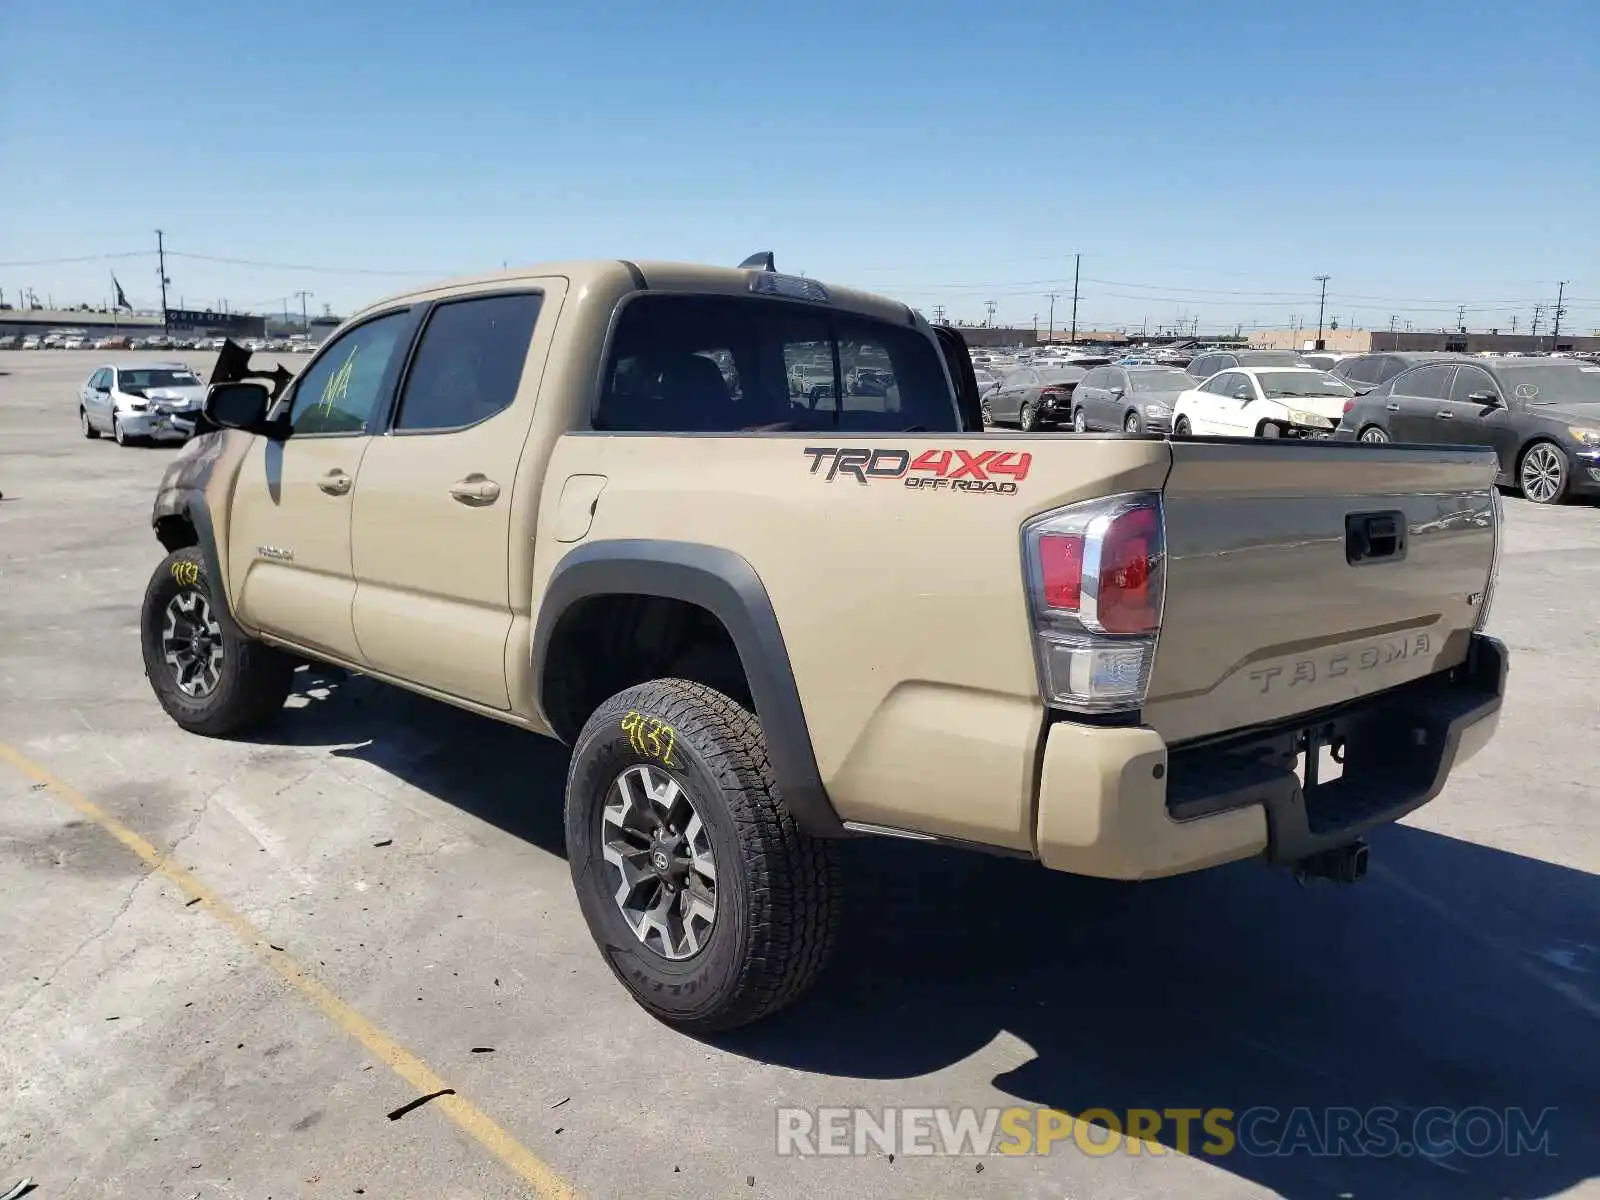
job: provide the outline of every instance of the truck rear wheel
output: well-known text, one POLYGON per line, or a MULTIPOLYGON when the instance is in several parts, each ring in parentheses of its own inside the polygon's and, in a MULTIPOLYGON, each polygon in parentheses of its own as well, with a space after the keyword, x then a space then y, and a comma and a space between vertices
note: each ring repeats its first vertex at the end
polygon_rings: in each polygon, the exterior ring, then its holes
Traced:
POLYGON ((216 614, 222 600, 219 587, 209 577, 203 557, 196 546, 174 550, 157 568, 147 587, 141 611, 141 637, 145 672, 160 705, 181 728, 209 736, 226 736, 259 723, 281 708, 291 689, 295 661, 280 651, 228 631, 216 614))
POLYGON ((836 846, 803 833, 776 793, 761 727, 753 714, 719 691, 684 679, 662 679, 629 688, 603 703, 585 724, 574 745, 567 786, 565 819, 570 868, 584 918, 609 967, 645 1009, 666 1023, 695 1034, 708 1034, 757 1021, 786 1005, 812 985, 825 963, 838 929, 839 873, 836 846))

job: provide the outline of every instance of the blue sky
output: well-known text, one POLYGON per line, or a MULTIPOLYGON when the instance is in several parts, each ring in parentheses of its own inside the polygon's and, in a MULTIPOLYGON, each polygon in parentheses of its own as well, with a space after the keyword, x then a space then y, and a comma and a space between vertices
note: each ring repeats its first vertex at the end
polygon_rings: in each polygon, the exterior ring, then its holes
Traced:
POLYGON ((155 228, 166 231, 175 303, 276 307, 301 288, 339 312, 421 280, 519 263, 592 256, 736 261, 771 247, 781 268, 886 292, 954 318, 980 318, 992 298, 1000 320, 1046 323, 1050 290, 1071 294, 1072 252, 1083 252, 1079 326, 1159 324, 1199 316, 1203 329, 1316 320, 1316 273, 1330 274, 1328 313, 1365 326, 1453 324, 1460 303, 1472 328, 1520 325, 1568 279, 1568 329, 1600 327, 1600 5, 1590 0, 1348 2, 1340 5, 1178 4, 769 2, 615 4, 289 0, 243 7, 158 0, 64 0, 7 5, 0 55, 0 288, 74 301, 104 299, 113 268, 137 305, 156 303, 155 228))

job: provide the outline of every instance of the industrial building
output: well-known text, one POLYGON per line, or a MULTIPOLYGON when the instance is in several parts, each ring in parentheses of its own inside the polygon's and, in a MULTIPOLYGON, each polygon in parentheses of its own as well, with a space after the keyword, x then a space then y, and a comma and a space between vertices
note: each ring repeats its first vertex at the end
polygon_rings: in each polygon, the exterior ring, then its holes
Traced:
MULTIPOLYGON (((1522 333, 1433 331, 1427 332, 1340 329, 1323 331, 1323 349, 1330 352, 1357 353, 1399 351, 1442 351, 1471 354, 1488 353, 1548 353, 1555 350, 1574 352, 1600 352, 1600 335, 1570 334, 1564 331, 1559 335, 1522 333)), ((1250 334, 1249 343, 1253 348, 1306 350, 1315 348, 1316 330, 1261 330, 1250 334)))

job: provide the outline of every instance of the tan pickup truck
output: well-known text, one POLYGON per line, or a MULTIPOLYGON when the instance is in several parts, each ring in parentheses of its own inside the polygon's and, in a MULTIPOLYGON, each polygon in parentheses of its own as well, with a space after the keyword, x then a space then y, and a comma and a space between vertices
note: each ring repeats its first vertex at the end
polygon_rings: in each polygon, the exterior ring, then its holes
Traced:
POLYGON ((1059 871, 1136 881, 1253 857, 1312 876, 1354 881, 1365 870, 1364 832, 1426 803, 1494 731, 1506 677, 1506 649, 1482 633, 1496 571, 1499 517, 1493 452, 1473 448, 1075 434, 986 435, 965 344, 901 303, 778 273, 760 256, 738 269, 615 261, 558 264, 446 284, 377 303, 346 322, 295 378, 254 376, 242 351, 229 347, 208 392, 203 431, 171 466, 154 506, 154 531, 169 553, 148 584, 141 623, 145 665, 157 698, 183 728, 220 737, 273 717, 304 659, 336 664, 570 744, 565 830, 579 903, 608 964, 642 1005, 677 1026, 704 1032, 758 1019, 801 993, 823 965, 838 924, 838 838, 886 835, 1022 855, 1059 871))

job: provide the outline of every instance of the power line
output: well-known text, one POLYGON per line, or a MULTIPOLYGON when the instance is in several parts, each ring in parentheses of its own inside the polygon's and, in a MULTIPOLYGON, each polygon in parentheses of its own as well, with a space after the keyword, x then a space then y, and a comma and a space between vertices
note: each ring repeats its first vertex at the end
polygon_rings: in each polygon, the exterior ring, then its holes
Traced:
POLYGON ((0 268, 29 267, 72 264, 125 259, 137 257, 147 257, 151 252, 147 250, 65 257, 47 258, 28 260, 16 260, 0 261, 0 268))
POLYGON ((336 274, 400 277, 412 277, 449 274, 441 271, 424 271, 322 266, 307 264, 296 264, 200 254, 191 252, 171 251, 170 257, 228 265, 245 266, 263 269, 313 272, 336 274))

